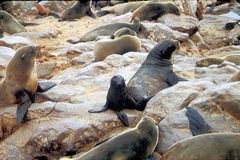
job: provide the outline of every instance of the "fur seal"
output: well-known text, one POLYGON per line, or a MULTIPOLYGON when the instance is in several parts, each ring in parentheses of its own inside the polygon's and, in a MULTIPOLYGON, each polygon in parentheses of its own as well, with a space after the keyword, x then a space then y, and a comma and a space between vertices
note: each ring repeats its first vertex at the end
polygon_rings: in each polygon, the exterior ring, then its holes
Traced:
POLYGON ((75 41, 76 40, 68 40, 66 41, 73 44, 81 42, 92 41, 96 39, 96 37, 101 36, 111 36, 117 31, 122 28, 128 28, 136 32, 138 32, 140 30, 141 24, 139 21, 140 20, 134 20, 133 23, 120 23, 122 22, 115 23, 104 25, 103 25, 92 30, 83 35, 80 39, 75 41))
POLYGON ((128 28, 123 28, 121 29, 120 29, 114 33, 111 37, 111 39, 114 39, 122 36, 125 35, 137 36, 136 32, 128 28))
POLYGON ((128 120, 127 116, 122 110, 126 108, 131 109, 135 109, 144 108, 149 99, 145 99, 140 102, 140 100, 138 103, 129 95, 128 90, 126 86, 125 81, 123 77, 119 75, 115 75, 117 76, 113 76, 111 80, 110 87, 107 94, 107 99, 105 104, 101 109, 97 110, 93 110, 93 109, 87 111, 90 113, 98 113, 106 111, 108 109, 114 110, 124 125, 128 126, 128 120))
POLYGON ((228 61, 237 64, 235 65, 240 65, 240 54, 230 54, 224 57, 210 57, 204 58, 196 62, 196 66, 199 67, 207 67, 211 65, 216 64, 218 65, 224 62, 224 61, 228 61))
POLYGON ((118 4, 114 6, 107 9, 102 10, 96 13, 98 17, 99 17, 109 14, 113 13, 117 15, 121 15, 126 13, 128 12, 132 12, 145 3, 147 2, 141 1, 138 2, 132 2, 120 4, 118 4))
POLYGON ((92 149, 84 154, 72 159, 77 160, 98 160, 96 159, 103 160, 143 160, 147 158, 153 154, 154 150, 156 147, 158 142, 159 132, 158 126, 157 126, 155 121, 151 118, 149 117, 145 117, 140 120, 140 121, 135 128, 130 129, 119 134, 119 135, 115 136, 92 149))
POLYGON ((22 32, 26 32, 26 30, 23 25, 20 24, 12 15, 5 11, 0 11, 0 24, 4 31, 8 33, 8 34, 12 34, 22 32))
POLYGON ((69 8, 65 10, 64 11, 61 15, 59 19, 59 21, 64 21, 69 20, 78 19, 86 15, 87 15, 93 18, 96 18, 92 11, 90 7, 90 1, 78 1, 76 2, 69 8))
POLYGON ((238 133, 210 133, 212 134, 207 134, 196 136, 189 138, 185 139, 174 144, 164 153, 160 160, 239 160, 240 158, 240 134, 238 133))
MULTIPOLYGON (((178 76, 173 72, 172 67, 171 58, 173 53, 179 46, 178 41, 175 41, 167 39, 156 45, 149 53, 147 57, 141 66, 138 70, 130 80, 127 86, 130 96, 133 97, 136 102, 142 101, 143 99, 147 99, 155 95, 160 91, 176 84, 180 81, 186 80, 178 76)), ((144 108, 139 108, 139 110, 144 110, 144 108)))
POLYGON ((34 101, 34 96, 37 91, 39 91, 43 92, 51 88, 57 84, 53 83, 48 83, 38 82, 36 68, 36 54, 39 52, 40 48, 39 46, 26 46, 17 50, 17 51, 14 56, 9 63, 6 70, 6 77, 0 84, 0 105, 1 107, 18 102, 17 115, 17 124, 23 122, 28 109, 33 101, 34 101))
POLYGON ((144 4, 134 11, 133 14, 132 19, 136 19, 137 18, 141 21, 145 20, 149 20, 149 21, 158 19, 160 17, 165 14, 171 13, 176 15, 180 15, 180 11, 179 10, 174 4, 170 3, 163 4, 159 3, 155 3, 151 2, 151 3, 144 4))
POLYGON ((109 5, 110 4, 110 0, 104 0, 106 1, 102 0, 92 0, 91 6, 95 6, 93 7, 99 10, 104 7, 109 5))
POLYGON ((225 24, 225 29, 228 30, 232 30, 235 26, 236 25, 240 22, 240 20, 238 20, 234 22, 229 22, 225 24))
POLYGON ((112 39, 105 39, 97 41, 95 45, 94 50, 95 60, 100 61, 104 60, 107 56, 114 54, 118 54, 122 55, 128 52, 133 51, 139 51, 139 50, 141 46, 141 42, 139 38, 135 36, 125 35, 118 38, 112 39))

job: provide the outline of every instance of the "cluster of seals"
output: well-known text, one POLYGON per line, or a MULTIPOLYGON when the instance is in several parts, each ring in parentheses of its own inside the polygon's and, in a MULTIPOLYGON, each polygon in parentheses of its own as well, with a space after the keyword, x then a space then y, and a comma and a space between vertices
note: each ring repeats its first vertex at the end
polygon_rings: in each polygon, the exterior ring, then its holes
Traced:
POLYGON ((78 157, 72 158, 75 160, 98 160, 96 159, 103 160, 142 160, 147 158, 152 155, 158 143, 159 131, 158 127, 153 119, 149 117, 145 117, 140 120, 140 121, 135 128, 130 129, 116 136, 115 136, 99 145, 82 155, 78 157))
POLYGON ((4 31, 8 33, 8 34, 12 34, 22 32, 26 32, 26 30, 23 25, 20 24, 12 15, 5 11, 0 11, 0 25, 4 31))
POLYGON ((59 21, 64 21, 69 20, 78 19, 86 15, 87 15, 93 18, 96 18, 91 9, 90 5, 90 1, 78 1, 74 3, 73 6, 65 10, 61 15, 59 19, 59 21))
POLYGON ((38 46, 26 46, 19 49, 18 49, 14 56, 9 63, 6 70, 6 77, 2 82, 0 85, 0 106, 3 107, 10 104, 17 103, 19 104, 17 110, 17 124, 19 124, 25 120, 27 111, 31 104, 34 100, 34 96, 37 91, 39 91, 43 92, 51 88, 56 85, 55 83, 45 82, 46 83, 40 82, 42 83, 38 82, 37 74, 36 69, 36 56, 40 49, 40 47, 38 46))
POLYGON ((141 47, 141 43, 140 39, 136 36, 128 35, 128 33, 137 35, 136 34, 135 32, 127 28, 123 28, 112 36, 115 39, 105 39, 97 41, 95 45, 94 50, 95 60, 100 61, 104 60, 107 56, 114 54, 117 54, 122 55, 128 52, 135 51, 139 51, 140 47, 141 47))
POLYGON ((132 12, 136 10, 139 7, 145 3, 147 2, 141 1, 137 2, 131 2, 127 3, 119 4, 107 9, 102 10, 96 13, 98 17, 99 15, 99 17, 109 14, 113 14, 120 15, 124 14, 128 12, 132 12))
MULTIPOLYGON (((130 96, 133 97, 136 102, 140 102, 145 99, 147 99, 155 95, 160 91, 176 84, 180 81, 184 81, 186 80, 178 76, 173 72, 172 67, 171 59, 173 52, 177 49, 179 45, 177 41, 169 40, 167 39, 156 45, 149 53, 146 59, 138 70, 130 80, 127 86, 130 96)), ((144 108, 139 108, 139 110, 144 110, 144 108)))
POLYGON ((158 19, 160 17, 165 14, 171 14, 180 15, 180 11, 179 10, 174 4, 170 3, 163 4, 159 3, 155 3, 151 2, 153 3, 148 3, 144 4, 134 11, 133 14, 132 19, 136 19, 137 18, 141 21, 145 20, 149 20, 149 21, 158 19))
POLYGON ((174 144, 164 153, 160 160, 196 160, 239 160, 240 158, 240 134, 238 133, 212 133, 210 134, 206 134, 197 136, 190 138, 185 139, 174 144), (191 147, 186 147, 186 146, 190 146, 191 147))
POLYGON ((83 35, 79 40, 68 40, 66 41, 73 44, 81 42, 92 41, 96 39, 96 37, 101 36, 111 36, 117 31, 120 29, 124 28, 128 28, 136 32, 138 32, 140 30, 141 26, 140 22, 138 20, 134 20, 133 23, 123 23, 119 22, 105 25, 103 25, 92 30, 83 35))
POLYGON ((228 55, 227 55, 223 57, 210 57, 204 58, 196 62, 196 66, 199 67, 207 67, 211 65, 217 64, 218 65, 224 62, 224 61, 228 61, 233 63, 237 65, 240 65, 240 54, 230 54, 228 55))
POLYGON ((146 104, 149 101, 150 97, 149 99, 145 99, 142 101, 137 103, 133 98, 129 95, 128 90, 126 86, 125 81, 123 77, 119 75, 115 75, 117 76, 113 76, 111 80, 110 87, 107 94, 107 99, 105 104, 101 109, 97 110, 93 110, 93 109, 87 111, 90 113, 98 113, 106 111, 108 109, 114 110, 123 124, 127 126, 129 125, 127 116, 122 110, 126 108, 131 109, 133 109, 144 108, 146 104))

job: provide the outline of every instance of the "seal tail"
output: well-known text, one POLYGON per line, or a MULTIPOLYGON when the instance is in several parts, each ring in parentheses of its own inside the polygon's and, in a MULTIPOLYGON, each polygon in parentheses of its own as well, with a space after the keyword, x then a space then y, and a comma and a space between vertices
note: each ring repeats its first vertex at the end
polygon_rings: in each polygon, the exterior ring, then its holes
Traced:
POLYGON ((111 13, 112 12, 105 10, 103 10, 98 12, 95 14, 99 17, 102 17, 103 16, 111 13))

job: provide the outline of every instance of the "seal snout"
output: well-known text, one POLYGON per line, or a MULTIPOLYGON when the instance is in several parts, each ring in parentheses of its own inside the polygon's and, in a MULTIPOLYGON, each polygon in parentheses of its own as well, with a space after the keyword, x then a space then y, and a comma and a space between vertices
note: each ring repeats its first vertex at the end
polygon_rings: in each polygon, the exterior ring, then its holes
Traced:
POLYGON ((39 52, 41 47, 38 45, 34 45, 36 46, 28 46, 29 48, 28 47, 28 52, 34 55, 37 55, 39 52))

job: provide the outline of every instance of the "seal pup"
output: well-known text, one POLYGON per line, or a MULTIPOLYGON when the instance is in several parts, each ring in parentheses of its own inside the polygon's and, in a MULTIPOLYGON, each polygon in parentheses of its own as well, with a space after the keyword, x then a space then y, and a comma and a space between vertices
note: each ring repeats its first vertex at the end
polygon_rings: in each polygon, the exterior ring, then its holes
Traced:
MULTIPOLYGON (((173 72, 172 67, 171 58, 173 53, 179 46, 178 41, 175 41, 167 39, 157 44, 149 53, 147 57, 136 73, 133 76, 128 83, 127 87, 129 93, 131 97, 133 97, 136 102, 139 102, 143 100, 143 99, 147 99, 155 95, 160 91, 176 84, 180 81, 186 80, 178 76, 173 72)), ((137 109, 141 111, 145 109, 146 108, 139 108, 137 109)))
POLYGON ((92 11, 90 7, 90 1, 80 1, 78 0, 78 1, 74 3, 71 7, 65 10, 64 11, 61 15, 59 19, 59 21, 64 21, 69 20, 78 19, 86 15, 87 15, 93 18, 96 18, 92 11))
POLYGON ((135 51, 139 51, 139 50, 141 46, 141 42, 139 38, 135 36, 125 35, 118 38, 112 39, 105 39, 97 41, 94 47, 94 50, 95 60, 100 61, 104 60, 107 56, 114 54, 117 54, 122 55, 128 52, 135 51))
POLYGON ((73 40, 71 39, 66 41, 73 44, 75 44, 81 42, 92 41, 96 39, 96 37, 101 36, 111 36, 117 31, 122 28, 128 28, 136 32, 138 32, 139 31, 141 27, 141 22, 140 24, 139 20, 134 20, 133 23, 124 23, 120 22, 104 25, 103 25, 92 30, 83 35, 79 40, 73 40))
POLYGON ((113 34, 110 38, 113 39, 120 37, 124 35, 126 35, 137 36, 136 32, 128 28, 123 28, 121 29, 120 29, 113 34))
POLYGON ((8 34, 12 34, 22 32, 26 32, 26 30, 23 25, 20 24, 12 15, 5 11, 1 11, 0 9, 0 25, 4 31, 8 33, 8 34))
POLYGON ((118 135, 113 137, 99 145, 82 155, 78 156, 75 156, 77 157, 72 159, 76 160, 130 160, 143 160, 147 158, 152 155, 158 143, 159 131, 158 127, 153 119, 149 117, 145 117, 140 120, 140 121, 135 128, 130 129, 121 133, 118 135))
POLYGON ((136 102, 128 93, 127 87, 126 86, 125 81, 123 77, 119 75, 115 75, 117 76, 113 76, 111 80, 110 87, 107 94, 107 99, 105 104, 102 108, 98 110, 93 110, 95 109, 88 110, 89 113, 98 113, 106 111, 108 109, 114 110, 119 118, 122 122, 123 124, 127 126, 129 125, 127 116, 122 110, 126 108, 130 109, 134 109, 144 107, 149 100, 150 99, 144 99, 143 101, 136 103, 136 102))
POLYGON ((132 20, 137 18, 141 21, 146 20, 152 21, 150 20, 156 20, 160 17, 165 14, 171 14, 180 15, 180 11, 179 10, 174 4, 170 3, 163 4, 159 3, 155 3, 151 2, 153 3, 148 3, 144 4, 134 11, 132 16, 132 20))
POLYGON ((145 3, 147 2, 141 1, 137 2, 133 2, 118 4, 114 6, 107 9, 104 9, 96 13, 97 16, 100 17, 101 17, 108 14, 112 14, 121 15, 126 13, 135 11, 136 9, 145 3))
POLYGON ((55 86, 55 83, 45 82, 38 82, 36 68, 36 56, 40 49, 40 46, 25 46, 19 49, 18 49, 14 56, 9 63, 6 70, 6 77, 0 84, 0 107, 15 103, 18 103, 17 114, 17 125, 25 120, 27 111, 31 104, 34 100, 34 96, 37 91, 43 92, 55 86))

